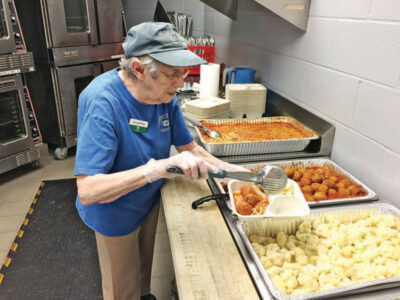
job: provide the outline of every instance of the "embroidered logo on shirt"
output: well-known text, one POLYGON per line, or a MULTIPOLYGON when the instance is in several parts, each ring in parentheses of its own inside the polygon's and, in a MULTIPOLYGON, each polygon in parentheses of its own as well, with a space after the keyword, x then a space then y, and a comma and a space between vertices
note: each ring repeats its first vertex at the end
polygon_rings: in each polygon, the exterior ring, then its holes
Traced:
POLYGON ((170 130, 169 121, 168 113, 162 115, 160 115, 159 119, 160 129, 161 127, 161 132, 165 132, 170 130))

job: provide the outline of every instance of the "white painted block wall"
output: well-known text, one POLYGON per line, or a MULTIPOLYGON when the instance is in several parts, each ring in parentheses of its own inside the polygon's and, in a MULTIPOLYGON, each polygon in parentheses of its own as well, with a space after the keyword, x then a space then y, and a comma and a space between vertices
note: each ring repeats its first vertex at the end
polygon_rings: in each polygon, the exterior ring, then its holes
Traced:
MULTIPOLYGON (((396 203, 400 208, 400 0, 311 0, 310 14, 307 32, 302 32, 252 0, 239 0, 238 20, 234 21, 196 0, 164 0, 163 4, 170 10, 177 10, 181 9, 193 14, 198 10, 199 20, 196 30, 216 36, 216 51, 217 61, 233 66, 249 66, 257 69, 257 76, 267 87, 276 91, 294 102, 334 124, 336 128, 332 159, 373 189, 380 197, 396 203)), ((145 19, 144 15, 152 15, 154 11, 147 6, 141 8, 139 3, 143 4, 151 1, 129 0, 132 15, 131 25, 145 19)))

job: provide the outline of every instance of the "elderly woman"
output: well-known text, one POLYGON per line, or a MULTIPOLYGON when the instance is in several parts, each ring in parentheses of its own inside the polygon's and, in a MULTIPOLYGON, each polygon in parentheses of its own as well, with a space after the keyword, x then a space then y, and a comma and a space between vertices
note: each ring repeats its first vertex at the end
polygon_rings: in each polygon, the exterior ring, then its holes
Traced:
POLYGON ((174 176, 166 172, 167 165, 179 166, 184 172, 185 176, 191 179, 207 178, 207 171, 216 167, 234 170, 235 166, 220 161, 195 143, 184 121, 175 93, 183 84, 188 72, 185 67, 204 63, 204 61, 187 49, 184 39, 178 34, 171 24, 150 22, 138 25, 131 28, 123 45, 125 57, 120 61, 120 68, 112 70, 95 78, 81 94, 79 98, 78 123, 78 142, 74 174, 77 178, 78 194, 76 205, 82 219, 95 233, 100 264, 104 299, 156 299, 150 292, 150 282, 156 226, 159 208, 160 188, 164 178, 174 176), (170 149, 173 144, 179 154, 170 157, 170 149))

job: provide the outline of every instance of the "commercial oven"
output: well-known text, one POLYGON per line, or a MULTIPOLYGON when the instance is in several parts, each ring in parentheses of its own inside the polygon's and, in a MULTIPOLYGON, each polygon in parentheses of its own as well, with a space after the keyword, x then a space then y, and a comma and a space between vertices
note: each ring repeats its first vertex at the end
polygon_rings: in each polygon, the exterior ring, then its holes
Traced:
POLYGON ((44 141, 57 146, 55 153, 56 158, 62 159, 67 156, 69 148, 76 146, 77 114, 77 103, 80 92, 97 76, 102 73, 118 66, 118 62, 123 52, 122 43, 126 31, 122 8, 122 1, 89 0, 20 0, 16 4, 24 32, 27 49, 33 52, 37 72, 33 74, 27 74, 27 83, 37 115, 39 124, 44 141))
POLYGON ((96 0, 42 0, 41 3, 47 35, 48 44, 48 48, 56 48, 68 46, 96 45, 104 43, 109 43, 122 42, 123 38, 122 1, 96 0))
POLYGON ((10 11, 8 5, 8 1, 6 0, 0 0, 0 54, 16 52, 15 51, 15 45, 14 36, 11 30, 12 30, 11 21, 10 11))
POLYGON ((15 8, 14 1, 8 0, 0 0, 0 54, 6 54, 13 53, 17 51, 25 51, 24 39, 19 25, 19 21, 17 13, 15 8))
POLYGON ((13 75, 15 76, 0 77, 0 159, 21 151, 25 150, 31 147, 32 143, 32 139, 29 126, 28 113, 26 107, 23 87, 20 75, 13 75))
POLYGON ((77 115, 78 99, 79 95, 82 91, 94 78, 102 73, 117 67, 118 59, 113 61, 97 62, 83 64, 49 68, 45 65, 37 65, 40 76, 28 75, 29 88, 30 92, 38 101, 34 101, 34 105, 42 134, 44 140, 52 144, 58 145, 56 154, 57 158, 62 159, 67 155, 67 149, 76 146, 77 142, 77 115))

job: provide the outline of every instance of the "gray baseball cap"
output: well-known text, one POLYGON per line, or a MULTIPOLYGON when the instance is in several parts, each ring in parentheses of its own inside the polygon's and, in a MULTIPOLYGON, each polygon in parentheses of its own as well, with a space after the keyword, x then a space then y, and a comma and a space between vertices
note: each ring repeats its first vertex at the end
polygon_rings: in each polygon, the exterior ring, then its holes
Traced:
POLYGON ((202 59, 191 51, 187 49, 187 45, 183 37, 179 35, 174 26, 170 23, 154 22, 145 22, 132 27, 128 31, 125 41, 123 44, 124 53, 126 58, 137 57, 148 55, 156 60, 168 65, 178 67, 184 67, 208 63, 202 59))

